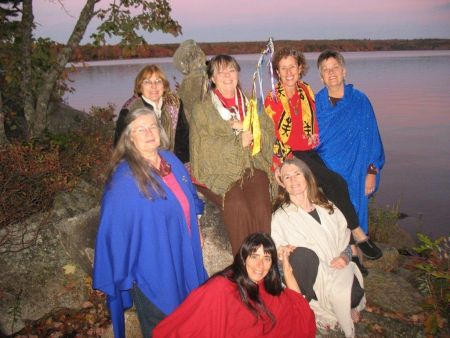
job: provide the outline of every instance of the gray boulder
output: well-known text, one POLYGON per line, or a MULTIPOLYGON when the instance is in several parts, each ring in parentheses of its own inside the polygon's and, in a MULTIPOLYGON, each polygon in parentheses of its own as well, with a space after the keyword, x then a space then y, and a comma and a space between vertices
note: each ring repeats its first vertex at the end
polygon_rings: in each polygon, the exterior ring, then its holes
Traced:
POLYGON ((95 239, 98 211, 96 194, 86 193, 87 185, 83 182, 71 192, 61 193, 56 199, 55 207, 51 212, 36 214, 20 224, 13 224, 0 230, 0 236, 2 242, 0 248, 0 265, 2 269, 2 278, 0 282, 0 333, 5 334, 11 334, 23 328, 28 322, 37 320, 56 309, 63 308, 80 308, 87 299, 90 291, 86 283, 91 274, 93 245, 95 239))
POLYGON ((48 131, 52 134, 63 134, 68 132, 73 131, 79 128, 81 123, 86 121, 89 119, 89 115, 82 111, 73 108, 63 103, 52 103, 49 110, 49 114, 47 116, 47 122, 46 126, 48 131))
POLYGON ((203 254, 205 266, 210 276, 215 273, 223 269, 232 263, 233 259, 231 252, 231 246, 225 230, 222 216, 219 208, 207 201, 205 207, 205 212, 200 221, 201 230, 204 240, 203 254))
POLYGON ((364 285, 369 303, 387 311, 406 314, 415 314, 423 312, 421 305, 423 298, 413 286, 404 278, 397 274, 375 270, 371 270, 369 274, 364 280, 364 285))

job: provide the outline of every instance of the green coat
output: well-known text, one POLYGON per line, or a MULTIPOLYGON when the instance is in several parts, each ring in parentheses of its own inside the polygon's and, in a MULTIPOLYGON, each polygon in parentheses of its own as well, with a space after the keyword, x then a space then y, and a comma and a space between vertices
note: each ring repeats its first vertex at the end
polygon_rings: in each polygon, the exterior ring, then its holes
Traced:
POLYGON ((242 148, 241 134, 236 135, 230 126, 228 121, 223 120, 213 104, 209 93, 203 102, 197 102, 194 107, 190 122, 190 151, 192 170, 193 175, 196 180, 204 184, 213 192, 219 195, 224 196, 234 183, 241 179, 246 169, 259 169, 271 175, 272 148, 275 139, 273 123, 269 117, 263 112, 259 115, 261 128, 261 152, 251 158, 250 147, 242 148))

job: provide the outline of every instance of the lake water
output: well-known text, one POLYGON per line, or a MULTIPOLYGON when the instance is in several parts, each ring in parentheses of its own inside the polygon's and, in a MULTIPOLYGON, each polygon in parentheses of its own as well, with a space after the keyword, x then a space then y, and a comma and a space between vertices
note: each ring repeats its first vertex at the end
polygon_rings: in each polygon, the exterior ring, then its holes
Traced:
MULTIPOLYGON (((392 206, 399 202, 401 211, 409 216, 401 221, 402 226, 412 234, 419 232, 425 233, 435 238, 439 236, 448 236, 450 227, 450 51, 403 51, 401 52, 360 52, 344 53, 347 65, 347 82, 353 84, 368 95, 375 110, 386 153, 386 163, 382 173, 380 189, 376 197, 376 203, 381 206, 392 206)), ((164 70, 173 84, 182 80, 182 75, 173 67, 171 58, 148 59, 90 62, 89 67, 81 68, 70 77, 74 80, 75 93, 68 95, 66 99, 71 106, 86 111, 93 105, 104 106, 108 103, 115 104, 118 112, 123 103, 131 96, 135 76, 144 65, 155 62, 164 70)), ((251 80, 259 55, 241 55, 236 57, 241 66, 241 84, 247 93, 250 89, 251 80)), ((317 91, 322 87, 315 64, 318 53, 305 53, 310 69, 304 79, 317 91)), ((264 76, 264 89, 269 88, 269 78, 264 76)))

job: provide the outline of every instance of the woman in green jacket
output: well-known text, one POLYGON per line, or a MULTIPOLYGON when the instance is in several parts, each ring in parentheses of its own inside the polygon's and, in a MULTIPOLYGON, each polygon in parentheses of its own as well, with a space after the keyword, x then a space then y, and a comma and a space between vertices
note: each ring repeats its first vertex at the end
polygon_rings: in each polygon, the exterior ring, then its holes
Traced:
POLYGON ((243 125, 247 110, 246 105, 248 101, 241 89, 239 83, 239 76, 240 66, 234 58, 228 55, 217 55, 208 62, 207 72, 209 83, 209 89, 203 100, 195 105, 190 120, 190 152, 193 178, 197 181, 198 190, 210 200, 223 208, 223 212, 225 227, 229 237, 233 253, 235 254, 246 236, 254 232, 263 232, 270 233, 271 211, 269 181, 274 135, 272 122, 266 114, 260 114, 259 118, 261 133, 260 139, 261 149, 256 155, 252 155, 253 140, 252 130, 244 130, 243 125))

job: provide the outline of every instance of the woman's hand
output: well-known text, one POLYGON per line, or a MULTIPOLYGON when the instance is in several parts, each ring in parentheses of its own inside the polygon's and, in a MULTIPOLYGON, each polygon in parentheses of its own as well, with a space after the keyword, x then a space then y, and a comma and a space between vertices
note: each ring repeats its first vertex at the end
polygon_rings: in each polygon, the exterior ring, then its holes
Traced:
POLYGON ((284 254, 287 253, 287 258, 296 248, 296 247, 292 245, 288 245, 284 246, 279 246, 277 250, 277 254, 280 261, 282 261, 282 257, 286 255, 284 254))
POLYGON ((376 181, 376 175, 372 174, 367 174, 365 181, 365 195, 368 196, 374 192, 375 191, 376 181))
POLYGON ((337 257, 336 257, 330 262, 330 266, 333 268, 338 269, 342 269, 346 267, 349 263, 348 259, 346 256, 342 255, 337 257))
POLYGON ((291 251, 287 249, 285 250, 281 250, 281 252, 278 257, 282 264, 282 268, 285 276, 291 275, 293 274, 293 270, 291 265, 289 261, 289 257, 292 251, 291 251))
POLYGON ((302 293, 293 273, 293 269, 289 261, 290 254, 297 248, 291 245, 286 246, 282 246, 278 248, 278 258, 282 264, 282 268, 286 285, 290 289, 299 293, 302 293))
POLYGON ((253 136, 251 132, 252 131, 246 130, 242 132, 242 146, 245 148, 250 146, 253 140, 253 136))
POLYGON ((315 147, 316 146, 319 144, 319 136, 318 134, 314 134, 309 137, 308 138, 308 145, 315 147))
POLYGON ((240 131, 244 130, 243 129, 243 122, 239 120, 229 120, 230 125, 232 129, 240 131))

